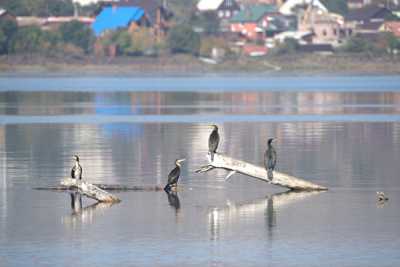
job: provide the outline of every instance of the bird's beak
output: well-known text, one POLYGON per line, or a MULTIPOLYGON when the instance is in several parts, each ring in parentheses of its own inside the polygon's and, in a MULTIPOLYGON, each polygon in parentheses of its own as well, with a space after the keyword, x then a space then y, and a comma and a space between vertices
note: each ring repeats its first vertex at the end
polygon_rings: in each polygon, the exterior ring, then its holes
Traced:
POLYGON ((184 162, 186 159, 184 157, 183 159, 179 159, 178 162, 181 163, 179 162, 184 162))

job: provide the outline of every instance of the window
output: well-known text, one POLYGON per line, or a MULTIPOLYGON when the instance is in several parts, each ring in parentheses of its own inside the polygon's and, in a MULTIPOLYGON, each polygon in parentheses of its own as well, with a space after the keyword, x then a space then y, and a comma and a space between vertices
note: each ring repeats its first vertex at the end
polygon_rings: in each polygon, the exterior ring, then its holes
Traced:
POLYGON ((221 18, 224 16, 224 12, 221 10, 218 12, 218 16, 221 18))
POLYGON ((323 30, 322 33, 323 36, 326 36, 327 34, 326 30, 323 30))
POLYGON ((225 15, 228 19, 229 18, 231 14, 232 13, 228 10, 225 11, 225 15))
POLYGON ((336 36, 337 34, 337 29, 333 29, 333 35, 336 36))

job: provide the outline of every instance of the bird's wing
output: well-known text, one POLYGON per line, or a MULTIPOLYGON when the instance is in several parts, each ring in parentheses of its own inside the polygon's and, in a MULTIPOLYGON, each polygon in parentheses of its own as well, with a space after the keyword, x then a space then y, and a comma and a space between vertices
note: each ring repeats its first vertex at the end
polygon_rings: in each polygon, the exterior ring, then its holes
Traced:
POLYGON ((71 177, 74 178, 75 178, 75 166, 73 166, 71 170, 71 177))
POLYGON ((84 169, 80 166, 79 165, 80 175, 79 179, 82 179, 83 170, 84 169))
POLYGON ((180 169, 178 166, 176 167, 169 173, 168 178, 168 184, 173 184, 177 182, 180 174, 180 169))
POLYGON ((272 152, 273 164, 275 167, 277 160, 277 154, 275 148, 272 152))

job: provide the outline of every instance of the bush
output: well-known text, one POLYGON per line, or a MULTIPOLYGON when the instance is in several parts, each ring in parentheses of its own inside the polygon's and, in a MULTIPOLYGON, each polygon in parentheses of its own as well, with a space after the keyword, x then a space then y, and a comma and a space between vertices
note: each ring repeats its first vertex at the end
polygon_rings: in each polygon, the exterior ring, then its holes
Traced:
POLYGON ((292 54, 297 52, 299 48, 299 44, 297 40, 292 38, 286 38, 283 43, 282 43, 275 48, 275 53, 278 55, 288 54, 292 54))
POLYGON ((204 32, 206 34, 215 34, 219 32, 220 25, 220 21, 217 16, 218 15, 214 12, 201 12, 203 13, 195 14, 193 15, 190 20, 190 24, 194 27, 196 27, 201 28, 204 32))
POLYGON ((62 35, 62 40, 66 43, 70 43, 76 46, 81 48, 87 53, 90 51, 93 45, 94 41, 94 35, 92 31, 89 27, 82 23, 78 21, 72 21, 61 25, 60 29, 61 37, 62 35))
POLYGON ((195 33, 190 26, 186 25, 177 25, 170 30, 168 37, 168 45, 172 53, 187 53, 195 55, 198 55, 200 46, 200 38, 199 34, 195 33))

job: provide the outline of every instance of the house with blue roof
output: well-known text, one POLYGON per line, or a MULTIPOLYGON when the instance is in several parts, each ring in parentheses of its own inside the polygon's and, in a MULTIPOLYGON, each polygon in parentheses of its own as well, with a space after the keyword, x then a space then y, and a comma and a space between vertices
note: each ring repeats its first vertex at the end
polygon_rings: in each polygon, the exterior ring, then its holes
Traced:
POLYGON ((98 37, 108 31, 121 29, 126 28, 131 29, 129 28, 140 26, 148 26, 148 21, 145 12, 142 8, 133 6, 105 6, 102 10, 97 16, 93 24, 92 23, 92 28, 96 36, 98 37))

